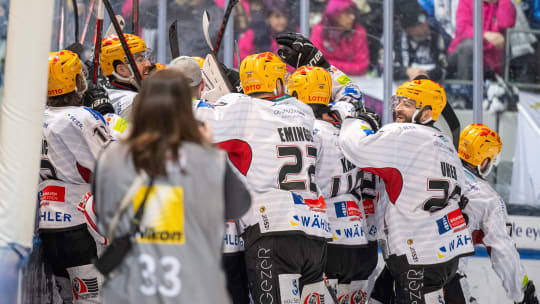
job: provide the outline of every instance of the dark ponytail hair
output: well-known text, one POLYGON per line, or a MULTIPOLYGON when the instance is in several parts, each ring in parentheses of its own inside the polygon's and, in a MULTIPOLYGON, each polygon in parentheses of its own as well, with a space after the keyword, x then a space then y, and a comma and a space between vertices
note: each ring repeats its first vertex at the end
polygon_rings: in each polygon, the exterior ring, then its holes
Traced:
POLYGON ((186 80, 181 72, 172 70, 162 70, 156 72, 143 82, 143 86, 134 101, 131 117, 132 130, 125 142, 129 147, 136 169, 145 171, 148 175, 153 177, 166 176, 166 162, 169 157, 176 162, 179 158, 178 151, 183 141, 187 141, 202 144, 202 137, 198 128, 199 125, 194 117, 192 109, 191 92, 186 80))

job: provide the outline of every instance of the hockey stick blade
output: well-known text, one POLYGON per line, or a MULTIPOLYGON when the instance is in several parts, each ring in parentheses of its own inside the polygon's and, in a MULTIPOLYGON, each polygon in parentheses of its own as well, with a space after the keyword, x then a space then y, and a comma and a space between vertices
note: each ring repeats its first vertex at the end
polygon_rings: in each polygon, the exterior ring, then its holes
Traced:
POLYGON ((442 112, 442 114, 448 125, 452 134, 452 136, 453 144, 457 152, 459 145, 460 127, 460 123, 453 109, 449 103, 446 103, 446 105, 442 112))
POLYGON ((202 21, 203 31, 204 37, 209 48, 213 51, 213 46, 211 42, 209 31, 210 21, 210 17, 209 13, 205 10, 203 13, 203 17, 202 21))
MULTIPOLYGON (((112 22, 109 26, 109 27, 106 32, 105 37, 107 37, 114 34, 117 34, 114 28, 114 26, 112 22)), ((122 30, 125 28, 125 19, 121 16, 123 15, 116 15, 116 18, 122 30)))
POLYGON ((171 25, 169 29, 169 41, 172 59, 176 58, 180 56, 179 45, 177 27, 177 20, 175 20, 171 25))
POLYGON ((216 42, 213 48, 214 54, 215 52, 216 55, 219 50, 225 30, 229 19, 231 14, 234 7, 239 1, 240 0, 229 0, 228 3, 227 7, 225 11, 221 26, 217 37, 216 42))
POLYGON ((78 9, 77 0, 72 0, 72 4, 74 13, 75 33, 75 42, 78 42, 79 40, 79 20, 78 9))

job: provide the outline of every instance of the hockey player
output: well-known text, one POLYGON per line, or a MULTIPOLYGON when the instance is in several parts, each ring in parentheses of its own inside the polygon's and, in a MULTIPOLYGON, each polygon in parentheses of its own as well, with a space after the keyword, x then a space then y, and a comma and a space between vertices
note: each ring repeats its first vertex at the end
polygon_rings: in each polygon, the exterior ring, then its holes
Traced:
POLYGON ((78 210, 78 205, 90 191, 90 178, 98 153, 110 139, 109 133, 102 116, 93 110, 81 106, 81 97, 86 89, 86 82, 81 70, 81 62, 76 54, 69 51, 52 52, 49 57, 49 74, 47 107, 44 114, 44 122, 39 190, 39 235, 43 242, 45 260, 51 264, 60 293, 66 304, 73 299, 75 303, 98 303, 102 277, 93 267, 91 260, 97 256, 96 243, 88 231, 84 214, 78 210))
MULTIPOLYGON (((520 258, 513 241, 507 230, 508 223, 508 216, 505 204, 503 200, 485 179, 498 161, 502 147, 502 143, 498 134, 483 124, 473 124, 464 128, 460 136, 460 142, 458 152, 465 169, 465 184, 464 193, 469 202, 464 206, 464 214, 468 220, 468 225, 472 235, 474 244, 484 244, 488 249, 493 268, 501 280, 508 297, 516 303, 538 303, 533 282, 529 281, 519 260, 520 258)), ((476 303, 468 293, 464 266, 461 262, 459 272, 445 289, 445 298, 448 303, 476 303)), ((442 225, 439 229, 446 229, 442 225)))
POLYGON ((388 201, 384 215, 384 238, 379 241, 387 265, 396 283, 396 303, 444 303, 443 286, 452 279, 456 271, 459 257, 473 253, 472 239, 458 204, 461 200, 461 194, 464 184, 464 174, 457 153, 448 138, 432 126, 438 118, 446 104, 445 90, 438 84, 426 79, 408 81, 397 88, 396 95, 392 99, 395 121, 400 123, 386 125, 376 133, 362 131, 370 128, 364 120, 350 119, 344 121, 340 134, 339 143, 346 157, 363 170, 378 175, 383 179, 388 197, 388 201))
POLYGON ((359 198, 351 193, 360 185, 361 171, 345 158, 338 145, 341 116, 329 109, 328 105, 331 98, 332 80, 329 72, 320 67, 302 66, 289 77, 288 89, 290 94, 312 107, 316 117, 314 128, 314 136, 322 143, 316 168, 317 182, 321 190, 321 194, 325 200, 333 239, 328 245, 327 256, 327 263, 325 272, 331 284, 337 291, 337 296, 339 303, 360 303, 367 300, 367 279, 377 264, 377 243, 371 243, 375 246, 367 247, 367 241, 365 231, 365 216, 364 209, 359 198))
POLYGON ((229 158, 246 181, 252 193, 252 207, 241 222, 244 234, 246 262, 251 294, 255 303, 305 303, 312 298, 325 303, 331 303, 332 299, 323 281, 323 273, 326 260, 326 240, 330 238, 330 232, 324 199, 319 196, 316 181, 316 164, 318 153, 318 144, 313 136, 314 117, 311 108, 294 98, 285 94, 285 81, 286 67, 279 57, 269 52, 247 56, 240 65, 240 77, 243 89, 247 95, 234 93, 223 96, 215 105, 214 116, 209 118, 216 143, 228 152, 229 158))
MULTIPOLYGON (((100 66, 103 73, 108 79, 108 94, 115 110, 118 115, 129 120, 129 115, 134 97, 137 95, 138 88, 135 79, 134 73, 128 63, 127 58, 120 41, 117 35, 111 35, 102 39, 101 45, 100 66)), ((143 80, 147 77, 152 66, 148 58, 146 45, 145 41, 137 36, 130 34, 123 34, 130 51, 133 55, 134 60, 143 80)))

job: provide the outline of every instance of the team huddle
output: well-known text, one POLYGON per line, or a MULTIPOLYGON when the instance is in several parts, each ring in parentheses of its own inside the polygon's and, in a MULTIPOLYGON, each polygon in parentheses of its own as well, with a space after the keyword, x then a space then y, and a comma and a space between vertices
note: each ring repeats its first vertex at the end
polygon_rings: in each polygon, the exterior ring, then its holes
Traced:
POLYGON ((43 244, 45 261, 52 266, 58 293, 64 303, 442 303, 477 303, 466 286, 466 256, 474 255, 474 244, 483 244, 489 248, 492 264, 509 298, 518 303, 538 303, 533 283, 528 280, 511 236, 507 232, 507 213, 504 202, 484 179, 496 164, 503 145, 498 134, 483 124, 465 126, 455 148, 452 139, 434 127, 447 103, 443 87, 423 76, 400 85, 391 101, 394 123, 381 126, 378 115, 364 107, 360 89, 347 75, 328 63, 311 42, 299 34, 288 33, 277 37, 280 51, 254 54, 242 59, 238 72, 210 64, 216 57, 196 58, 181 55, 165 67, 147 60, 145 41, 134 35, 123 35, 138 71, 132 70, 116 34, 102 39, 100 67, 106 79, 105 89, 87 85, 85 67, 75 52, 64 50, 50 54, 47 107, 45 111, 39 193, 39 235, 43 244), (379 247, 386 265, 381 274, 376 271, 379 247), (143 82, 140 86, 133 75, 140 72, 143 82), (286 64, 296 69, 290 76, 286 64))

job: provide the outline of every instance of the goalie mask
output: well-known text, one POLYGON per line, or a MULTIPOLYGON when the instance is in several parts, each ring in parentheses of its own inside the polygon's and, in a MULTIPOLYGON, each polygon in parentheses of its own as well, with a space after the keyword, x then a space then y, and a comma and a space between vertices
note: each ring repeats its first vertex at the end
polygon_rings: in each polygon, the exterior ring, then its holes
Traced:
POLYGON ((284 86, 285 84, 284 78, 286 73, 286 64, 280 60, 278 56, 270 52, 265 52, 248 56, 241 62, 239 74, 241 83, 244 93, 248 95, 254 93, 269 93, 276 92, 276 84, 279 78, 284 86))
POLYGON ((443 110, 446 105, 446 95, 444 89, 437 83, 427 79, 421 79, 417 80, 412 80, 404 83, 398 87, 395 96, 392 97, 392 109, 395 109, 400 102, 408 102, 406 101, 414 102, 417 109, 412 118, 412 122, 415 122, 418 115, 425 106, 430 106, 432 111, 432 116, 421 123, 425 124, 438 119, 443 110))
POLYGON ((498 164, 499 160, 499 155, 502 149, 502 142, 499 135, 494 131, 482 124, 471 124, 464 128, 460 135, 460 139, 458 153, 460 158, 464 161, 472 165, 477 167, 478 173, 484 178, 489 175, 492 168, 498 164), (490 161, 488 167, 483 171, 479 169, 482 163, 487 157, 490 161))
MULTIPOLYGON (((126 64, 128 63, 127 57, 121 44, 119 37, 115 34, 106 37, 102 39, 101 46, 100 66, 105 76, 116 74, 114 65, 116 61, 126 64)), ((129 49, 133 55, 143 52, 147 50, 145 41, 137 36, 130 34, 123 34, 129 49)))
POLYGON ((57 52, 51 52, 49 56, 48 90, 48 97, 52 97, 64 95, 75 91, 80 94, 83 94, 86 90, 86 81, 83 74, 82 65, 78 55, 68 50, 64 50, 57 52), (77 78, 78 74, 80 78, 79 82, 84 86, 80 88, 77 87, 77 78))
POLYGON ((319 104, 327 106, 330 102, 332 86, 332 80, 328 71, 320 67, 303 66, 294 72, 288 80, 288 85, 289 95, 294 96, 301 101, 307 104, 319 104))

